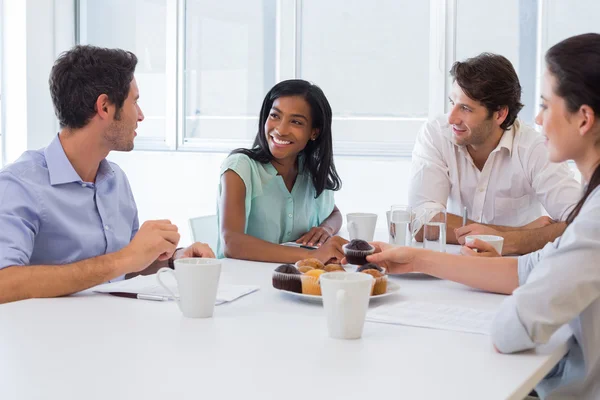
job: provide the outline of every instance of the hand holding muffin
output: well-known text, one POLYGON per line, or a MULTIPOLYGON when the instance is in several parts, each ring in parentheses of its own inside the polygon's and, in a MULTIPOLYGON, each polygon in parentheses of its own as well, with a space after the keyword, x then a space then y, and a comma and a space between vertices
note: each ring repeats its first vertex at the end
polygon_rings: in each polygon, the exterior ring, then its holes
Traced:
POLYGON ((419 250, 414 248, 401 246, 395 246, 382 242, 373 242, 372 244, 375 249, 374 253, 366 257, 368 262, 376 264, 385 268, 388 273, 393 274, 401 274, 415 272, 415 263, 419 250))

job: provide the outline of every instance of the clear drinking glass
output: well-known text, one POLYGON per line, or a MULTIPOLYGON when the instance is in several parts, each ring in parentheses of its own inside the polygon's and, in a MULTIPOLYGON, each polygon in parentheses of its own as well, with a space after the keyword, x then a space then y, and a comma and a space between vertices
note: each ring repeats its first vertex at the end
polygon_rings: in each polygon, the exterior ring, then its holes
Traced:
POLYGON ((388 222, 389 232, 389 243, 393 245, 402 246, 410 246, 412 243, 412 234, 411 229, 413 221, 413 217, 412 208, 407 205, 392 205, 389 214, 388 222))
POLYGON ((446 228, 447 216, 445 207, 441 206, 427 206, 422 209, 421 218, 423 226, 423 248, 445 253, 446 239, 446 228))

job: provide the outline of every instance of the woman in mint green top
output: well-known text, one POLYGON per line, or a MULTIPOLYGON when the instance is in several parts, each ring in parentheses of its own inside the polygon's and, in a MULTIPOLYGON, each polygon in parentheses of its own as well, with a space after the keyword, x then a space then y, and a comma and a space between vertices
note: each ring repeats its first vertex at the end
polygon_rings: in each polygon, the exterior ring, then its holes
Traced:
POLYGON ((294 262, 299 259, 313 257, 325 262, 331 259, 341 260, 343 256, 341 247, 346 240, 333 236, 341 228, 342 216, 335 205, 333 192, 341 188, 341 181, 335 169, 333 159, 331 126, 332 114, 329 104, 321 89, 304 80, 288 80, 275 85, 266 96, 260 112, 259 129, 252 149, 239 149, 232 152, 221 167, 221 181, 219 189, 218 220, 221 233, 218 243, 218 256, 272 262, 294 262), (279 245, 286 242, 317 246, 316 250, 279 245))

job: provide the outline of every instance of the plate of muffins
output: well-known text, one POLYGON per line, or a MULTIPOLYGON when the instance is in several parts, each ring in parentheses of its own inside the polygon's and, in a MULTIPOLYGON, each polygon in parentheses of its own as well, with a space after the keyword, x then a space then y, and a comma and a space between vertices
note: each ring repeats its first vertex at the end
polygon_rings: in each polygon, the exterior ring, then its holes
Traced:
MULTIPOLYGON (((273 287, 277 289, 298 297, 306 299, 319 301, 322 299, 319 278, 323 273, 346 273, 346 269, 342 266, 338 264, 323 264, 320 260, 313 258, 298 261, 295 265, 289 264, 284 264, 277 267, 273 272, 272 281, 273 287)), ((379 298, 388 296, 398 291, 400 287, 396 284, 388 281, 385 269, 374 264, 366 263, 357 267, 356 272, 368 274, 374 278, 371 294, 371 298, 379 298)), ((354 271, 354 268, 349 268, 349 271, 354 271)))

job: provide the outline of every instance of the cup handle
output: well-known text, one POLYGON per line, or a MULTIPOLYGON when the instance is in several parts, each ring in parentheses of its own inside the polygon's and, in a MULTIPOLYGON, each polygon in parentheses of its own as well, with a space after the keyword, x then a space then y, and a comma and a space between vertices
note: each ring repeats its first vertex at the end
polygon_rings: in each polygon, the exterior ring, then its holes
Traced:
POLYGON ((172 269, 166 267, 160 268, 156 274, 156 278, 158 282, 175 300, 179 305, 180 299, 171 291, 171 289, 164 284, 160 277, 161 274, 166 272, 172 274, 175 278, 175 273, 172 269))
POLYGON ((348 231, 349 235, 353 235, 351 231, 354 230, 355 222, 353 221, 348 221, 347 226, 348 224, 348 231))

